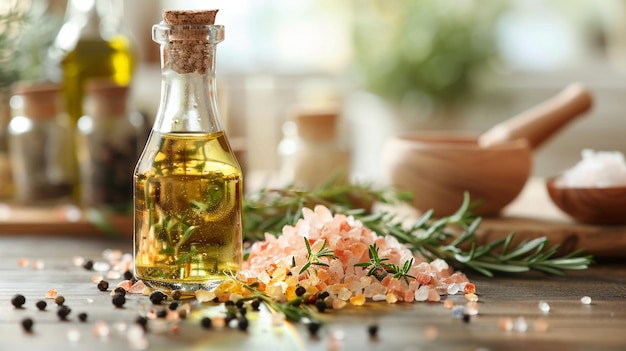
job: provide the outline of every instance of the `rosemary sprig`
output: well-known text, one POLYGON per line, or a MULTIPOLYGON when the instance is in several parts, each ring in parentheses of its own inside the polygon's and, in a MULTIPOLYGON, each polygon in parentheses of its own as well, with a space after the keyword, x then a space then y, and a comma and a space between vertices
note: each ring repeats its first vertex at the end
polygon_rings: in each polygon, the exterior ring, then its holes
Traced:
POLYGON ((377 280, 382 281, 386 275, 393 274, 393 278, 398 279, 403 279, 407 284, 409 283, 408 279, 410 278, 414 279, 416 278, 408 273, 414 262, 413 258, 404 262, 405 263, 401 267, 395 264, 384 262, 390 260, 387 258, 381 258, 378 253, 378 248, 375 243, 369 246, 369 255, 370 261, 357 263, 354 266, 369 268, 368 269, 367 275, 374 276, 377 280))
POLYGON ((300 217, 303 207, 311 208, 318 204, 324 205, 334 212, 353 216, 366 226, 380 235, 391 235, 430 261, 439 258, 458 268, 468 268, 487 276, 492 276, 496 273, 517 273, 529 271, 538 271, 550 274, 562 274, 566 270, 584 270, 594 261, 590 255, 584 255, 583 250, 576 250, 564 256, 556 256, 559 245, 548 247, 549 241, 545 236, 513 245, 514 233, 509 234, 506 238, 493 241, 484 245, 477 245, 476 232, 482 220, 471 213, 472 204, 467 193, 464 197, 464 202, 457 212, 447 217, 435 218, 432 210, 426 212, 408 227, 393 215, 381 212, 371 213, 371 203, 377 201, 385 203, 403 202, 408 199, 406 193, 394 193, 392 189, 374 190, 368 185, 337 185, 329 184, 319 189, 308 192, 289 187, 282 189, 264 189, 247 197, 244 204, 244 235, 247 240, 254 241, 262 239, 264 233, 280 234, 284 225, 289 224, 294 225, 300 217), (370 205, 360 207, 359 202, 370 205), (367 202, 359 201, 366 198, 367 202), (359 194, 351 198, 352 194, 359 194))
POLYGON ((324 240, 320 249, 316 252, 312 252, 312 251, 308 238, 303 238, 305 243, 307 251, 307 262, 303 266, 299 272, 300 275, 305 272, 309 269, 311 265, 324 266, 328 267, 328 264, 319 260, 323 257, 336 258, 333 251, 326 246, 326 241, 324 240))
POLYGON ((293 322, 299 322, 304 319, 311 321, 319 321, 313 309, 308 305, 304 303, 301 297, 295 298, 294 300, 287 302, 279 302, 257 289, 258 283, 247 284, 240 282, 244 288, 252 292, 253 296, 263 302, 268 308, 274 312, 279 312, 284 314, 287 319, 293 322))

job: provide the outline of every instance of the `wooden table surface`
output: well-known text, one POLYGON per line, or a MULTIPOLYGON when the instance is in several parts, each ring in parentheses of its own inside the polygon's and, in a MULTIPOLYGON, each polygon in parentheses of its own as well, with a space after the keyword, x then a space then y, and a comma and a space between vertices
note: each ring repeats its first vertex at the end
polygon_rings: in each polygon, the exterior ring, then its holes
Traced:
MULTIPOLYGON (((451 310, 444 308, 443 302, 435 303, 418 302, 389 305, 383 302, 369 302, 360 307, 352 307, 323 314, 326 322, 316 338, 311 338, 303 324, 272 327, 270 312, 250 313, 251 328, 245 333, 233 328, 206 330, 200 327, 196 314, 214 311, 220 306, 194 304, 194 314, 182 322, 178 334, 150 325, 147 336, 148 350, 404 350, 626 350, 626 265, 596 265, 585 271, 571 272, 562 277, 528 274, 521 276, 487 278, 469 275, 477 288, 479 313, 466 322, 452 316, 451 310), (526 331, 505 331, 498 325, 505 320, 515 321, 522 317, 528 326, 526 331), (379 325, 379 338, 368 338, 367 327, 373 324, 379 325), (540 300, 549 303, 550 311, 546 314, 539 309, 540 300), (580 300, 584 296, 592 297, 591 305, 582 304, 580 300)), ((100 292, 91 280, 96 273, 74 264, 74 257, 78 256, 99 261, 104 250, 114 248, 130 253, 130 242, 57 236, 5 235, 0 238, 0 350, 18 347, 22 350, 132 350, 126 334, 138 316, 151 306, 148 298, 140 295, 130 296, 124 309, 114 308, 109 292, 100 292), (47 311, 37 311, 35 304, 49 289, 56 289, 72 310, 67 321, 60 321, 55 312, 54 301, 48 300, 47 311), (94 325, 102 322, 109 326, 110 334, 104 339, 93 334, 94 325), (9 301, 18 292, 26 297, 25 309, 15 309, 9 301), (20 321, 27 316, 35 321, 32 334, 23 332, 20 321), (88 313, 87 323, 80 322, 77 317, 80 312, 88 313), (21 266, 20 259, 28 259, 28 264, 21 266)), ((465 304, 462 294, 448 297, 457 304, 465 304)), ((119 280, 110 279, 112 287, 119 280)))
MULTIPOLYGON (((456 317, 440 303, 415 302, 390 305, 383 302, 369 302, 360 307, 352 307, 323 314, 325 323, 317 338, 311 338, 304 324, 272 326, 270 312, 266 310, 250 315, 251 325, 246 333, 233 328, 207 330, 200 328, 199 317, 202 313, 219 313, 224 307, 211 304, 193 304, 194 313, 181 323, 178 334, 152 321, 147 336, 147 350, 396 350, 405 351, 442 350, 626 350, 626 226, 591 226, 572 222, 548 202, 539 182, 535 181, 506 211, 502 218, 485 219, 479 239, 486 241, 516 231, 523 239, 547 234, 553 243, 567 244, 569 249, 588 246, 599 262, 586 271, 567 272, 565 276, 547 276, 535 273, 489 278, 468 274, 477 287, 479 313, 466 322, 456 317), (524 320, 527 331, 503 330, 501 323, 524 320), (378 339, 368 337, 367 328, 374 324, 379 326, 378 339), (539 309, 540 300, 549 303, 550 311, 546 314, 539 309), (581 304, 583 295, 593 299, 590 305, 581 304)), ((124 309, 114 308, 109 292, 100 292, 91 279, 97 273, 73 264, 74 257, 78 256, 99 261, 105 249, 118 249, 129 254, 132 250, 129 230, 133 224, 125 217, 113 223, 122 233, 121 237, 111 238, 96 228, 84 216, 70 221, 71 208, 23 210, 2 206, 0 215, 0 350, 18 347, 23 350, 133 350, 127 336, 137 317, 151 307, 149 298, 139 295, 130 295, 124 309), (56 289, 72 310, 67 321, 59 321, 53 301, 48 299, 47 311, 38 311, 34 305, 51 289, 56 289), (26 297, 25 309, 15 309, 9 301, 18 292, 26 297), (94 336, 93 328, 103 323, 111 329, 107 338, 94 336), (20 323, 26 317, 34 319, 34 333, 24 333, 20 323), (88 313, 87 323, 80 322, 77 315, 82 312, 88 313)), ((447 297, 459 306, 466 303, 462 295, 447 297)), ((109 279, 112 287, 120 280, 109 279)))

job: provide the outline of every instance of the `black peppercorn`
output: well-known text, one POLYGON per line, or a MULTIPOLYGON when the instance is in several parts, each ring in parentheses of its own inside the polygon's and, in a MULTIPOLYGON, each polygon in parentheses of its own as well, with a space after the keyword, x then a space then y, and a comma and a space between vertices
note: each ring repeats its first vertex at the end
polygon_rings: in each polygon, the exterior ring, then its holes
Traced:
POLYGON ((219 298, 218 297, 214 297, 216 298, 213 298, 212 302, 217 303, 219 302, 219 298))
POLYGON ((320 313, 326 312, 325 311, 327 307, 326 304, 323 300, 320 300, 318 299, 315 304, 315 306, 320 313))
POLYGON ((297 296, 301 296, 305 294, 307 289, 302 286, 298 286, 295 291, 295 293, 297 296))
POLYGON ((68 306, 64 305, 60 305, 57 311, 57 316, 58 316, 60 320, 64 321, 67 320, 67 316, 71 313, 71 309, 68 306))
POLYGON ((23 328, 26 332, 30 333, 32 332, 32 328, 34 324, 33 320, 30 318, 24 318, 21 322, 23 328))
POLYGON ((117 294, 126 295, 126 290, 124 288, 120 287, 116 287, 113 292, 115 293, 113 294, 117 294))
POLYGON ((260 306, 261 302, 259 299, 255 299, 251 302, 251 306, 254 311, 259 311, 260 306))
POLYGON ((57 296, 55 299, 55 303, 59 306, 63 305, 65 302, 65 298, 62 296, 57 296))
POLYGON ((102 280, 100 280, 97 285, 97 288, 101 291, 107 291, 109 286, 109 285, 108 281, 102 280))
POLYGON ((40 310, 42 310, 42 311, 46 309, 47 305, 46 301, 42 300, 40 300, 36 303, 36 307, 40 310))
POLYGON ((239 330, 243 331, 247 331, 249 324, 249 323, 248 319, 244 317, 240 317, 238 320, 237 326, 239 330))
POLYGON ((471 316, 468 314, 464 314, 462 318, 463 322, 468 323, 470 322, 471 316))
POLYGON ((162 303, 163 301, 167 299, 167 295, 162 292, 157 290, 157 291, 152 292, 149 297, 150 300, 153 304, 158 305, 162 303))
POLYGON ((26 300, 24 296, 20 294, 16 294, 11 300, 12 305, 16 308, 23 308, 21 307, 25 304, 26 300))
POLYGON ((318 322, 312 321, 307 324, 307 330, 308 330, 311 337, 317 337, 317 335, 321 326, 322 325, 318 322))
POLYGON ((112 298, 112 304, 118 308, 122 308, 126 301, 125 296, 121 294, 114 294, 112 298))
POLYGON ((166 317, 168 312, 166 311, 168 310, 162 309, 160 311, 159 309, 156 313, 157 318, 164 318, 166 317))
POLYGON ((318 299, 321 300, 323 300, 329 296, 330 296, 329 292, 325 291, 321 292, 318 296, 318 299))
POLYGON ((371 338, 376 338, 378 333, 378 325, 374 324, 370 325, 369 325, 367 329, 368 334, 370 337, 371 338))
POLYGON ((171 302, 168 306, 169 310, 174 311, 179 307, 179 304, 176 302, 171 302))
POLYGON ((212 320, 208 317, 203 317, 200 322, 201 326, 206 329, 210 329, 212 326, 212 320))
POLYGON ((244 302, 243 299, 239 299, 241 300, 237 300, 237 303, 236 301, 235 306, 239 309, 240 309, 244 306, 244 302))
POLYGON ((235 306, 235 303, 233 301, 229 300, 227 300, 227 302, 226 300, 224 304, 226 307, 230 307, 235 306))
POLYGON ((83 312, 79 314, 78 317, 81 322, 86 322, 88 317, 87 313, 83 312))
POLYGON ((235 314, 231 312, 227 312, 225 317, 225 321, 226 325, 229 325, 232 320, 236 319, 236 315, 235 314))
POLYGON ((142 316, 138 316, 134 322, 141 326, 144 330, 144 331, 147 330, 148 319, 147 318, 142 316))
POLYGON ((124 274, 124 278, 127 280, 132 280, 133 278, 133 273, 130 271, 125 271, 124 274))
POLYGON ((86 260, 83 264, 83 268, 87 270, 92 270, 93 268, 94 262, 91 260, 86 260))

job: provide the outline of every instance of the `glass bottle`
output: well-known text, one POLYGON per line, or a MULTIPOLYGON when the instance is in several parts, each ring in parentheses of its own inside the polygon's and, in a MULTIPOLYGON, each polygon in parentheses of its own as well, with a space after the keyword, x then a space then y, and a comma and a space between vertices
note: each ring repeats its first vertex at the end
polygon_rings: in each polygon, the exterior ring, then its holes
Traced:
POLYGON ((133 184, 130 176, 133 171, 145 141, 142 116, 130 106, 129 86, 120 86, 108 80, 92 80, 87 83, 84 107, 85 113, 77 122, 77 152, 80 180, 80 202, 83 206, 108 210, 115 212, 125 212, 132 207, 133 199, 133 184))
POLYGON ((162 23, 153 26, 153 39, 161 46, 162 87, 160 104, 152 130, 134 173, 135 234, 134 239, 135 276, 155 289, 191 291, 199 289, 211 289, 240 269, 242 258, 242 173, 219 119, 216 95, 215 68, 215 46, 224 39, 224 27, 213 24, 216 11, 165 11, 162 23))
POLYGON ((68 172, 67 161, 63 156, 68 153, 69 147, 70 133, 68 129, 67 116, 60 107, 60 86, 50 83, 21 83, 16 86, 10 103, 12 116, 7 129, 8 133, 9 153, 12 166, 14 185, 14 200, 20 204, 37 205, 46 205, 65 200, 70 200, 75 181, 72 174, 68 172))
POLYGON ((119 85, 125 86, 131 83, 136 63, 136 54, 134 45, 123 21, 124 15, 123 0, 68 0, 64 22, 49 52, 51 66, 49 72, 52 80, 62 82, 66 108, 73 126, 83 114, 83 101, 86 82, 92 78, 109 79, 119 85))

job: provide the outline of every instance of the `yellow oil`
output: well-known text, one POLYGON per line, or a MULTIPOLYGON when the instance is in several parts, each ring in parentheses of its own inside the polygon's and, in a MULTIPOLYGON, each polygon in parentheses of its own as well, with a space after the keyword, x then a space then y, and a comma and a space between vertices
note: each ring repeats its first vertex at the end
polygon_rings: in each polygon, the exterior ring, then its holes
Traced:
POLYGON ((200 289, 210 289, 228 277, 236 274, 240 269, 242 258, 242 173, 223 132, 212 134, 195 134, 189 133, 161 134, 153 131, 143 155, 136 168, 134 177, 135 187, 135 276, 154 288, 164 289, 177 289, 190 291, 200 289))
POLYGON ((119 85, 125 86, 130 84, 136 62, 136 56, 131 42, 127 36, 117 35, 107 40, 96 38, 81 38, 73 49, 63 58, 61 65, 63 72, 63 86, 66 108, 73 126, 83 114, 82 110, 85 84, 89 79, 109 79, 119 85))

